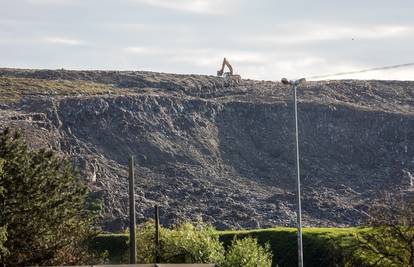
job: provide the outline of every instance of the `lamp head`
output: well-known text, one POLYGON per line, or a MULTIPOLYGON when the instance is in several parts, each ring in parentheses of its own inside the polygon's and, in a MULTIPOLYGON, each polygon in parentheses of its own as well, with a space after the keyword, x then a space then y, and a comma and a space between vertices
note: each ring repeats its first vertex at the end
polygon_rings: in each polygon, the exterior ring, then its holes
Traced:
POLYGON ((282 84, 289 85, 287 84, 291 84, 291 80, 290 82, 287 78, 282 78, 281 80, 282 84))
POLYGON ((306 83, 306 79, 304 78, 303 78, 296 80, 289 80, 286 78, 282 78, 281 80, 282 84, 287 85, 301 85, 306 83))

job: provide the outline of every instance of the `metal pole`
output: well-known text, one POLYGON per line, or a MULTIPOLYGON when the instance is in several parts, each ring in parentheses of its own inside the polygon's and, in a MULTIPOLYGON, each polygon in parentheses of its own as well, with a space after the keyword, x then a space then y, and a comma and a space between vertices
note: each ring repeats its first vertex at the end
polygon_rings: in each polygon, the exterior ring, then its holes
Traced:
POLYGON ((304 266, 303 261, 303 256, 302 233, 301 210, 301 200, 300 177, 300 171, 299 148, 299 142, 298 123, 297 100, 297 85, 295 84, 293 85, 294 89, 294 102, 295 124, 295 133, 296 159, 296 163, 297 185, 297 228, 298 250, 298 265, 299 267, 303 267, 304 266))
POLYGON ((160 235, 159 230, 159 206, 157 205, 155 205, 155 249, 156 255, 155 259, 156 263, 159 263, 159 253, 160 255, 159 239, 160 235))
POLYGON ((135 204, 134 183, 134 157, 130 155, 129 162, 129 213, 130 211, 129 218, 130 240, 130 264, 136 264, 136 232, 135 227, 136 223, 135 212, 135 204))

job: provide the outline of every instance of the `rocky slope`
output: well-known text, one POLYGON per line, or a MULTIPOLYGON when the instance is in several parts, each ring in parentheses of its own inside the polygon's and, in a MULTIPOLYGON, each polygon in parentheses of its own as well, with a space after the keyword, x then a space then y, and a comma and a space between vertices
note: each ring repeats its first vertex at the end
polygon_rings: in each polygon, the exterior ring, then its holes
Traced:
MULTIPOLYGON (((184 75, 144 72, 39 70, 0 69, 0 128, 10 126, 22 129, 32 147, 48 147, 73 160, 95 191, 95 196, 104 200, 107 213, 105 220, 105 229, 118 231, 127 225, 127 163, 129 155, 135 155, 137 163, 136 176, 137 221, 141 221, 151 218, 154 204, 161 205, 161 223, 172 224, 183 219, 203 219, 221 229, 269 227, 295 224, 295 182, 292 90, 277 82, 245 80, 237 85, 213 76, 184 75)), ((410 190, 414 171, 414 82, 390 81, 344 81, 310 82, 298 90, 304 224, 315 226, 338 226, 357 225, 365 219, 368 205, 384 193, 397 194, 402 190, 410 190)))

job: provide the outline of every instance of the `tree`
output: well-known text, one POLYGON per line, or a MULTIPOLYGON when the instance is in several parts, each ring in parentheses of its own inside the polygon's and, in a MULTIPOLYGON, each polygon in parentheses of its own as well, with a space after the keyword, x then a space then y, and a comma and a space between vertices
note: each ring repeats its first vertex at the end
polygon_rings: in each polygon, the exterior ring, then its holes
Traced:
MULTIPOLYGON (((8 254, 8 250, 5 248, 4 243, 5 243, 7 239, 7 235, 6 226, 2 226, 1 228, 0 226, 0 261, 8 254)), ((3 168, 4 160, 0 158, 0 177, 2 177, 3 173, 3 168)), ((0 196, 1 198, 4 194, 4 189, 1 185, 0 187, 0 196)))
POLYGON ((85 211, 85 200, 88 192, 87 188, 75 174, 74 169, 68 161, 60 159, 53 152, 42 149, 37 151, 30 151, 18 132, 12 133, 11 129, 5 129, 0 135, 0 156, 3 160, 3 172, 0 178, 0 188, 4 189, 0 199, 0 227, 7 227, 7 239, 4 244, 10 253, 2 259, 2 263, 9 266, 67 264, 81 263, 90 260, 93 255, 88 252, 87 244, 89 239, 94 237, 97 233, 92 225, 93 220, 85 211))
POLYGON ((354 260, 359 267, 363 264, 369 266, 414 266, 414 202, 412 197, 401 195, 402 196, 392 198, 388 197, 384 200, 373 205, 370 212, 371 217, 368 224, 369 228, 361 232, 357 235, 355 244, 353 244, 354 250, 353 249, 354 260))

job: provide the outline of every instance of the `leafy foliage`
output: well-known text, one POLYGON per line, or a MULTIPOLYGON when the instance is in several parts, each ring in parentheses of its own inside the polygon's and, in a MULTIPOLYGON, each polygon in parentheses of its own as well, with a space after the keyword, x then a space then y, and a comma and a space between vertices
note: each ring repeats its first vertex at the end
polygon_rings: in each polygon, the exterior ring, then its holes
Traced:
MULTIPOLYGON (((370 227, 364 227, 362 228, 304 228, 303 234, 304 256, 304 262, 307 267, 317 267, 321 266, 332 267, 362 267, 375 266, 375 261, 378 266, 412 266, 408 265, 389 264, 385 259, 382 263, 377 262, 380 257, 378 254, 364 250, 363 247, 358 247, 358 243, 362 237, 379 236, 378 228, 370 227)), ((272 253, 277 256, 272 259, 272 266, 284 267, 285 266, 297 266, 297 240, 295 228, 278 227, 266 229, 225 231, 216 231, 228 252, 235 237, 238 239, 251 237, 258 240, 258 243, 265 247, 268 243, 272 253)), ((97 245, 95 246, 98 251, 108 250, 111 263, 128 263, 128 257, 126 257, 128 252, 127 235, 117 234, 107 234, 105 235, 99 235, 97 245), (121 254, 124 254, 123 260, 119 259, 121 254)), ((143 242, 152 246, 146 250, 149 255, 154 255, 153 247, 154 230, 152 223, 148 223, 148 232, 147 238, 140 239, 138 235, 138 242, 143 242)), ((147 262, 153 262, 154 256, 150 257, 147 262)), ((402 255, 408 255, 403 250, 402 255)), ((138 252, 141 245, 138 244, 138 252)), ((161 231, 165 230, 161 227, 161 231)), ((371 245, 376 243, 372 242, 371 245)))
MULTIPOLYGON (((362 267, 375 266, 375 261, 378 266, 412 266, 410 265, 392 264, 383 259, 382 263, 377 260, 382 257, 375 253, 366 250, 358 244, 361 238, 369 238, 369 236, 380 236, 380 228, 368 227, 362 228, 304 228, 303 234, 304 256, 304 262, 307 267, 317 267, 321 266, 332 267, 362 267)), ((277 228, 250 230, 222 231, 217 232, 220 237, 220 240, 229 251, 231 245, 236 236, 240 238, 252 237, 258 240, 258 243, 265 247, 267 242, 270 246, 272 254, 278 256, 273 258, 272 266, 284 267, 285 266, 297 266, 297 248, 296 229, 292 228, 279 227, 277 228)), ((119 255, 128 252, 127 235, 120 235, 108 234, 99 236, 99 251, 108 250, 111 263, 121 263, 119 255)), ((149 230, 147 240, 153 240, 152 230, 149 230)), ((123 263, 128 263, 128 258, 124 256, 123 263)), ((407 252, 402 251, 400 255, 407 255, 407 252)), ((145 244, 154 244, 146 240, 145 244)), ((371 241, 371 245, 376 244, 371 241)))
MULTIPOLYGON (((8 250, 5 248, 4 243, 6 242, 7 238, 7 230, 6 226, 2 226, 1 228, 0 226, 0 260, 1 260, 8 254, 8 250)), ((0 158, 0 177, 4 176, 3 175, 3 168, 4 160, 0 158)), ((0 186, 0 196, 1 198, 4 194, 4 187, 0 186)))
MULTIPOLYGON (((224 259, 224 248, 219 239, 217 231, 212 227, 201 223, 194 225, 187 223, 183 223, 171 229, 160 227, 160 246, 158 249, 159 261, 165 263, 221 263, 224 259)), ((155 229, 155 225, 151 220, 139 226, 137 233, 137 262, 142 263, 152 263, 156 262, 155 229)))
POLYGON ((3 171, 0 181, 0 187, 3 188, 3 193, 0 197, 0 227, 7 227, 7 239, 4 244, 10 253, 2 259, 3 264, 10 266, 57 264, 70 264, 86 262, 92 260, 93 255, 89 253, 87 248, 89 239, 97 235, 96 231, 92 226, 93 220, 84 211, 87 189, 76 176, 72 166, 67 162, 56 157, 53 152, 44 150, 30 151, 22 139, 19 133, 12 133, 8 128, 0 133, 0 158, 4 159, 3 171))
POLYGON ((271 267, 272 263, 272 254, 270 250, 270 246, 268 243, 263 247, 259 246, 257 239, 247 237, 243 239, 234 239, 226 255, 226 258, 223 267, 243 266, 260 267, 271 267))
POLYGON ((7 249, 4 245, 7 239, 7 228, 5 227, 0 227, 0 261, 2 261, 4 257, 8 255, 9 253, 7 249))
MULTIPOLYGON (((246 267, 255 266, 250 263, 262 263, 258 266, 271 266, 272 256, 269 245, 261 248, 256 239, 250 238, 247 240, 237 240, 230 247, 231 255, 227 254, 223 245, 219 238, 220 233, 210 226, 202 223, 193 224, 189 223, 184 223, 169 229, 160 227, 160 246, 158 249, 158 258, 160 263, 215 263, 226 267, 235 266, 246 267), (245 253, 242 260, 236 261, 237 253, 245 253), (262 259, 259 262, 258 257, 262 259)), ((137 263, 155 263, 157 250, 155 243, 155 226, 153 221, 148 221, 137 228, 137 263)), ((128 253, 125 253, 123 260, 124 264, 128 262, 128 253)), ((115 235, 116 237, 118 240, 120 235, 115 235)), ((119 261, 113 261, 113 263, 119 263, 119 261)), ((100 243, 111 243, 107 241, 103 242, 100 243)), ((106 238, 111 239, 107 234, 106 238)), ((109 255, 113 254, 109 251, 109 255)))
POLYGON ((170 263, 221 263, 224 258, 224 248, 219 239, 219 235, 213 227, 200 223, 196 225, 188 223, 184 223, 171 230, 165 229, 161 241, 161 260, 170 263))
POLYGON ((128 235, 124 234, 101 234, 90 240, 89 248, 95 251, 99 254, 103 254, 103 253, 107 254, 108 263, 112 264, 129 263, 128 252, 129 248, 128 239, 129 241, 128 235))
POLYGON ((375 204, 370 212, 371 218, 369 222, 370 230, 360 232, 356 236, 355 241, 351 246, 354 256, 349 262, 353 264, 362 266, 362 263, 368 266, 414 266, 414 202, 412 198, 404 198, 402 194, 400 197, 394 198, 387 197, 385 200, 375 204))
MULTIPOLYGON (((355 228, 303 228, 303 235, 304 257, 304 265, 308 267, 317 267, 321 266, 332 267, 344 266, 345 262, 345 257, 348 253, 348 245, 354 238, 354 234, 364 229, 355 228)), ((297 266, 297 241, 296 228, 279 227, 266 229, 248 230, 226 231, 220 232, 220 239, 224 242, 225 246, 230 246, 235 237, 240 238, 252 237, 258 240, 259 244, 264 245, 269 244, 272 254, 277 256, 273 258, 272 265, 281 267, 288 266, 297 266)))

